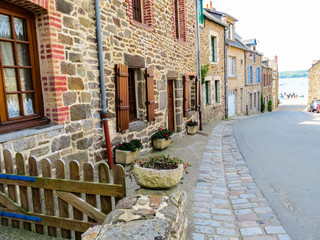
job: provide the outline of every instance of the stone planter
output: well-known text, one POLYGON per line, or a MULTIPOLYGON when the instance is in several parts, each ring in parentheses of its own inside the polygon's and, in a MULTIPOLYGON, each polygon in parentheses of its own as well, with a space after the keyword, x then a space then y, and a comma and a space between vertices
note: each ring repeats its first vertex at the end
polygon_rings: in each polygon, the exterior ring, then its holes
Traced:
POLYGON ((187 133, 191 135, 194 135, 198 130, 198 126, 187 126, 187 133))
POLYGON ((135 152, 119 150, 116 150, 116 163, 119 163, 125 165, 132 163, 132 162, 140 157, 140 153, 141 149, 140 148, 135 151, 135 152))
POLYGON ((139 167, 136 163, 133 168, 133 173, 136 180, 139 185, 145 188, 154 189, 168 189, 172 188, 178 184, 182 176, 183 172, 183 164, 180 164, 178 168, 175 169, 161 170, 154 169, 148 168, 139 167))
POLYGON ((154 139, 153 142, 153 146, 155 149, 162 150, 168 147, 170 143, 170 139, 166 140, 167 139, 154 139))

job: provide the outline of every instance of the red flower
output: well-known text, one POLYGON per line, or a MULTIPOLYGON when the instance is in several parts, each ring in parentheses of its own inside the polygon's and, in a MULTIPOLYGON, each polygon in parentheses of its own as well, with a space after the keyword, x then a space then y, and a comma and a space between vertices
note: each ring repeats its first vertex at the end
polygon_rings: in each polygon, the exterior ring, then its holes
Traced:
POLYGON ((198 123, 194 124, 197 126, 198 126, 198 123))
POLYGON ((158 129, 161 131, 162 131, 162 128, 158 129))
POLYGON ((141 145, 143 144, 141 143, 140 143, 141 145))
POLYGON ((118 147, 120 144, 117 144, 118 147))
POLYGON ((168 135, 165 136, 168 137, 168 135))

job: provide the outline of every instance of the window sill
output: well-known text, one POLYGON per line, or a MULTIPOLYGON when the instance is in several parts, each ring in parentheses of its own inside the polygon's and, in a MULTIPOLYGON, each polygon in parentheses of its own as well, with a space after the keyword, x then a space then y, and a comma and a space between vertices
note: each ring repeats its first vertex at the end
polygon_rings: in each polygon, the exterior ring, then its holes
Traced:
POLYGON ((47 125, 43 125, 31 128, 20 130, 13 132, 8 133, 0 134, 0 143, 2 143, 30 136, 35 135, 46 132, 64 128, 64 126, 62 125, 55 125, 45 124, 47 125))
POLYGON ((153 27, 149 25, 133 20, 132 20, 131 24, 135 26, 146 30, 151 32, 153 31, 153 27))
POLYGON ((219 61, 215 61, 215 62, 210 61, 211 66, 212 65, 216 65, 219 64, 219 61))
POLYGON ((145 121, 141 120, 136 120, 138 121, 130 122, 129 125, 129 132, 141 131, 145 129, 146 127, 147 129, 147 123, 145 121))
POLYGON ((227 77, 230 79, 231 78, 232 79, 236 79, 238 77, 236 76, 232 75, 227 77))

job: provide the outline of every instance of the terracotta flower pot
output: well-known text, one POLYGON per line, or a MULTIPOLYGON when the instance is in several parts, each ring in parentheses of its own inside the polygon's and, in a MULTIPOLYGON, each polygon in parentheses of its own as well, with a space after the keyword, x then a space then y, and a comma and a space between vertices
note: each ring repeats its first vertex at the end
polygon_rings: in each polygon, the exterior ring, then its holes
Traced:
POLYGON ((135 152, 119 150, 117 148, 116 153, 116 162, 121 164, 126 165, 132 163, 132 162, 140 157, 140 153, 141 149, 140 148, 135 151, 135 152))
POLYGON ((133 168, 133 173, 136 180, 139 185, 145 188, 156 189, 169 189, 177 185, 179 182, 182 176, 183 172, 183 164, 180 164, 178 168, 174 169, 159 170, 155 169, 141 167, 136 164, 135 164, 133 168))
POLYGON ((198 130, 198 126, 187 126, 187 133, 191 135, 194 135, 198 130))
POLYGON ((170 143, 170 139, 166 140, 167 139, 154 139, 153 142, 153 146, 155 149, 162 150, 168 147, 170 143))

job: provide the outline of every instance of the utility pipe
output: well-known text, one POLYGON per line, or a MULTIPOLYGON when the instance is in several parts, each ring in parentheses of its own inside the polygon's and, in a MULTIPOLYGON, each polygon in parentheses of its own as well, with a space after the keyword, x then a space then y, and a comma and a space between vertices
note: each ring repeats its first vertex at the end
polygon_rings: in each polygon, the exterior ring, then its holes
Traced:
POLYGON ((226 32, 228 29, 228 27, 225 28, 224 39, 224 57, 225 77, 225 119, 229 118, 228 117, 229 106, 228 105, 228 50, 231 46, 226 47, 227 43, 226 44, 227 39, 226 36, 226 32))
POLYGON ((198 0, 195 0, 196 10, 196 40, 197 58, 197 67, 200 84, 199 94, 200 92, 199 101, 200 106, 199 109, 199 130, 201 131, 203 130, 202 125, 202 92, 201 73, 201 67, 200 48, 200 38, 199 19, 199 13, 198 11, 200 6, 198 6, 198 0))
POLYGON ((105 135, 106 145, 107 150, 108 162, 110 169, 114 168, 113 167, 113 161, 111 145, 109 129, 108 122, 108 114, 107 109, 105 80, 104 71, 103 50, 102 42, 101 25, 100 4, 100 0, 95 0, 95 5, 96 19, 97 25, 96 29, 97 33, 97 37, 98 53, 100 82, 101 96, 102 113, 101 115, 103 123, 105 135))

